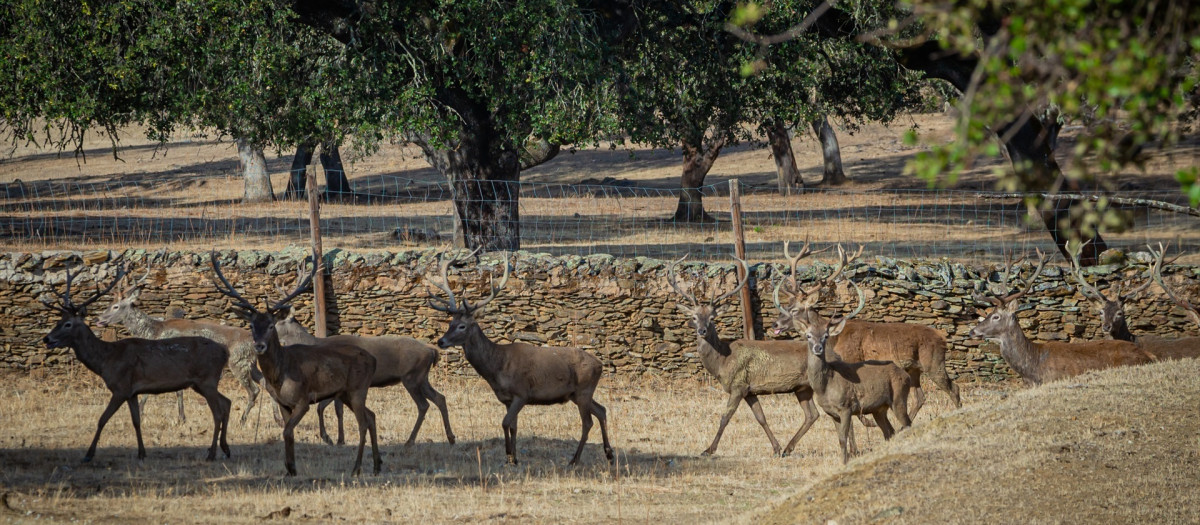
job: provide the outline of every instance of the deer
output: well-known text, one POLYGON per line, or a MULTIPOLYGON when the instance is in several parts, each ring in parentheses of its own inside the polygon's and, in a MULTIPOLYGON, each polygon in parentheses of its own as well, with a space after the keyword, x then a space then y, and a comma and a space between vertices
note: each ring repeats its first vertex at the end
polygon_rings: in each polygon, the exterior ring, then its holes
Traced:
MULTIPOLYGON (((1137 344, 1160 359, 1173 360, 1188 358, 1200 358, 1200 336, 1177 338, 1138 338, 1137 344)), ((1155 260, 1150 271, 1152 278, 1174 303, 1185 311, 1192 321, 1200 328, 1200 308, 1193 304, 1166 284, 1162 274, 1163 259, 1165 255, 1166 247, 1160 243, 1157 253, 1152 247, 1147 246, 1155 260)))
MULTIPOLYGON (((578 408, 582 423, 582 432, 578 446, 568 465, 577 465, 587 441, 593 417, 599 422, 605 455, 610 463, 615 460, 607 429, 606 408, 594 400, 594 394, 602 374, 602 365, 596 357, 582 349, 569 347, 543 347, 521 342, 498 344, 488 339, 478 321, 478 316, 506 285, 511 273, 509 255, 505 252, 503 275, 498 285, 493 282, 489 296, 473 304, 464 299, 460 302, 451 289, 447 275, 448 267, 457 260, 441 252, 438 256, 441 281, 429 279, 446 297, 439 297, 429 290, 428 305, 435 310, 452 315, 447 330, 436 344, 441 348, 462 347, 467 361, 488 384, 497 398, 507 409, 502 425, 507 463, 517 465, 516 442, 519 412, 527 405, 553 405, 572 401, 578 408)), ((477 248, 468 258, 479 252, 477 248)))
MULTIPOLYGON (((912 421, 924 404, 927 395, 921 387, 921 376, 926 375, 940 391, 944 391, 957 409, 962 406, 958 387, 948 375, 945 365, 947 345, 943 336, 931 327, 915 324, 874 322, 848 319, 847 324, 837 336, 836 355, 848 362, 872 360, 892 361, 902 367, 912 379, 913 400, 908 416, 912 421)), ((792 329, 798 317, 813 324, 817 312, 812 306, 819 297, 822 290, 833 286, 839 281, 844 270, 862 254, 862 246, 855 254, 848 254, 838 245, 839 261, 831 273, 805 294, 797 283, 799 261, 812 254, 807 239, 796 257, 789 254, 789 243, 785 242, 784 251, 791 267, 790 286, 793 302, 790 307, 784 307, 779 298, 779 286, 774 290, 774 301, 780 315, 773 327, 773 332, 778 335, 792 329)))
POLYGON ((366 436, 370 434, 374 463, 373 474, 379 474, 382 464, 379 453, 374 413, 366 407, 366 398, 376 367, 376 359, 361 347, 338 342, 320 341, 315 344, 282 345, 275 324, 291 312, 291 300, 310 289, 316 270, 315 259, 313 270, 284 298, 272 303, 264 298, 264 308, 261 312, 253 304, 242 297, 222 273, 215 250, 210 256, 211 265, 219 282, 213 282, 218 291, 232 300, 232 309, 248 323, 259 367, 265 379, 267 391, 275 400, 284 418, 285 468, 289 477, 297 474, 294 451, 294 429, 307 412, 311 403, 337 398, 350 407, 356 418, 359 431, 359 441, 357 455, 351 475, 360 476, 366 436))
MULTIPOLYGON (((1074 342, 1052 342, 1036 343, 1029 340, 1018 323, 1016 315, 1020 307, 1020 299, 1030 291, 1045 265, 1047 257, 1037 248, 1038 263, 1024 288, 1006 295, 992 294, 985 296, 977 293, 973 296, 977 302, 993 304, 993 308, 980 318, 977 325, 969 332, 972 337, 998 341, 1002 357, 1028 385, 1037 386, 1047 382, 1075 376, 1088 371, 1150 363, 1157 358, 1131 341, 1105 340, 1074 342)), ((1008 261, 1004 274, 1005 286, 1013 274, 1013 263, 1008 261)))
POLYGON ((1079 259, 1084 244, 1077 244, 1077 248, 1068 251, 1070 256, 1071 274, 1078 285, 1078 291, 1100 315, 1101 321, 1101 330, 1113 339, 1134 342, 1138 342, 1136 337, 1130 330, 1126 321, 1124 308, 1127 301, 1148 289, 1154 282, 1152 277, 1148 277, 1140 286, 1128 291, 1122 291, 1122 284, 1119 282, 1113 285, 1111 299, 1094 286, 1088 283, 1082 272, 1082 268, 1079 259))
POLYGON ((901 431, 909 427, 911 422, 907 408, 908 393, 913 387, 913 379, 905 369, 890 361, 873 360, 852 362, 837 357, 830 359, 829 354, 836 354, 837 348, 845 339, 841 337, 849 321, 864 309, 866 302, 863 292, 855 282, 849 281, 857 293, 858 305, 850 314, 826 319, 813 309, 809 316, 793 316, 793 328, 802 333, 808 345, 807 376, 819 407, 835 421, 838 427, 838 438, 844 464, 858 452, 853 436, 851 417, 870 414, 887 441, 896 433, 887 416, 889 408, 896 417, 901 431))
POLYGON ((776 456, 790 456, 800 438, 804 436, 820 416, 812 402, 813 394, 807 379, 806 345, 802 342, 790 341, 761 341, 750 339, 724 340, 720 338, 715 323, 722 301, 740 291, 747 284, 749 273, 745 261, 734 257, 743 270, 737 285, 733 290, 709 299, 705 304, 683 289, 677 282, 675 268, 686 259, 687 255, 667 266, 668 283, 683 300, 675 304, 695 330, 697 349, 703 367, 721 386, 728 396, 715 438, 701 456, 710 456, 715 453, 727 424, 743 401, 749 406, 756 420, 765 432, 776 456), (769 426, 759 401, 760 395, 794 394, 805 414, 805 422, 783 449, 769 426))
POLYGON ((206 338, 193 336, 158 339, 128 338, 110 342, 102 341, 86 324, 87 307, 111 291, 125 273, 125 267, 120 267, 116 277, 108 286, 80 304, 75 304, 71 297, 71 284, 75 276, 67 270, 65 291, 58 299, 58 304, 42 301, 50 309, 60 313, 61 317, 54 327, 42 340, 49 349, 71 347, 79 361, 103 380, 111 395, 108 403, 98 421, 94 437, 82 461, 86 463, 93 460, 102 431, 109 420, 123 403, 128 405, 138 447, 137 459, 140 463, 146 456, 141 429, 141 421, 138 395, 166 393, 190 388, 204 397, 212 413, 214 428, 207 459, 214 461, 218 444, 227 459, 231 454, 226 438, 231 402, 218 391, 218 384, 228 359, 228 350, 221 344, 206 338))
MULTIPOLYGON (((367 351, 376 359, 376 368, 370 385, 373 389, 402 384, 418 408, 417 420, 404 446, 411 446, 415 441, 426 415, 431 400, 439 410, 444 424, 447 440, 451 445, 456 442, 449 420, 445 397, 430 385, 429 376, 430 369, 438 362, 439 354, 436 347, 409 337, 392 336, 364 337, 353 335, 337 335, 320 339, 313 335, 290 314, 286 319, 277 322, 275 327, 282 345, 298 344, 313 345, 323 341, 333 343, 354 345, 367 351)), ((334 403, 338 426, 337 433, 337 445, 344 444, 343 425, 343 404, 335 399, 327 399, 318 404, 317 412, 321 437, 327 444, 334 444, 325 428, 323 411, 330 403, 334 403)))
MULTIPOLYGON (((150 339, 160 339, 183 336, 196 336, 209 338, 222 344, 230 350, 229 370, 247 392, 248 404, 240 419, 240 423, 244 424, 256 402, 260 390, 257 383, 263 379, 254 365, 253 341, 248 331, 236 327, 169 316, 164 320, 152 318, 136 306, 141 290, 151 271, 147 267, 146 274, 132 285, 118 290, 112 304, 99 315, 96 325, 103 326, 121 324, 135 337, 150 339)), ((182 391, 178 391, 177 398, 179 421, 186 421, 182 391)), ((275 418, 281 423, 277 413, 275 418)))

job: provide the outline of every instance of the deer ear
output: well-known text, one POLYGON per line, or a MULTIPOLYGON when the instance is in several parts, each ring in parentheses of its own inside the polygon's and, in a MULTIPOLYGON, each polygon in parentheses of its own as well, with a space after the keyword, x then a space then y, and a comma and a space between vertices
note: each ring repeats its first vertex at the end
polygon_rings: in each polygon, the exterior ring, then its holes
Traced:
POLYGON ((838 336, 844 329, 848 319, 841 319, 839 322, 829 328, 827 332, 827 336, 833 337, 838 336))
POLYGON ((1002 306, 1001 310, 1008 313, 1013 313, 1017 312, 1020 307, 1019 299, 1010 301, 1002 306))
POLYGON ((806 295, 796 306, 797 309, 801 308, 806 309, 814 309, 819 300, 820 290, 817 291, 817 292, 806 295))
POLYGON ((676 303, 677 309, 686 315, 690 316, 694 315, 695 311, 692 307, 680 302, 676 303))

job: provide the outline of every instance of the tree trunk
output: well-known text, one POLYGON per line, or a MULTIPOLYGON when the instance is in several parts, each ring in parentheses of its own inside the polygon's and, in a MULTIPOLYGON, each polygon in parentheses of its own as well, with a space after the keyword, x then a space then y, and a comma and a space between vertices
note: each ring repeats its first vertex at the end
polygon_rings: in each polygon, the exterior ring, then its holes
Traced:
POLYGON ((788 131, 782 119, 775 118, 765 125, 768 141, 777 170, 777 179, 780 195, 789 195, 793 188, 803 188, 804 184, 796 164, 788 131))
POLYGON ((331 140, 322 144, 320 159, 325 174, 326 186, 325 196, 327 200, 333 198, 348 198, 354 196, 354 192, 346 176, 340 156, 339 145, 331 140))
POLYGON ((302 200, 307 199, 306 195, 307 167, 312 161, 312 156, 315 145, 314 143, 308 141, 298 144, 290 169, 288 186, 285 191, 284 198, 291 200, 302 200))
MULTIPOLYGON (((1016 115, 1012 121, 996 130, 1001 139, 1010 135, 1004 145, 1023 189, 1029 191, 1078 190, 1077 183, 1069 180, 1064 188, 1054 188, 1063 175, 1054 157, 1051 145, 1056 139, 1055 129, 1047 130, 1038 118, 1016 115)), ((947 51, 935 40, 900 51, 900 63, 909 68, 922 71, 928 76, 946 80, 962 93, 968 90, 971 78, 978 62, 978 56, 968 56, 947 51)), ((1041 214, 1043 222, 1064 257, 1069 257, 1065 246, 1071 238, 1088 241, 1080 255, 1080 264, 1086 266, 1098 264, 1099 254, 1107 249, 1106 243, 1098 234, 1092 237, 1084 236, 1080 220, 1072 211, 1081 201, 1054 200, 1041 214)))
POLYGON ((825 115, 810 123, 820 142, 824 164, 823 178, 818 185, 842 185, 848 181, 843 169, 839 144, 835 132, 825 115))
POLYGON ((430 164, 447 178, 451 185, 455 215, 455 245, 470 249, 481 248, 485 251, 514 251, 520 249, 519 194, 520 163, 517 146, 496 132, 485 105, 474 101, 461 91, 449 89, 439 92, 439 100, 454 110, 461 121, 456 140, 436 149, 426 137, 418 137, 416 141, 430 164))
POLYGON ((682 144, 684 158, 683 169, 681 179, 681 192, 674 220, 682 222, 715 222, 715 219, 706 213, 703 207, 702 196, 700 189, 708 172, 718 156, 725 142, 725 137, 716 139, 706 145, 705 140, 701 137, 698 143, 690 143, 685 139, 682 144))
POLYGON ((269 202, 274 200, 273 190, 271 180, 267 170, 266 161, 262 148, 255 146, 245 139, 238 139, 237 144, 244 180, 244 194, 243 203, 269 202))

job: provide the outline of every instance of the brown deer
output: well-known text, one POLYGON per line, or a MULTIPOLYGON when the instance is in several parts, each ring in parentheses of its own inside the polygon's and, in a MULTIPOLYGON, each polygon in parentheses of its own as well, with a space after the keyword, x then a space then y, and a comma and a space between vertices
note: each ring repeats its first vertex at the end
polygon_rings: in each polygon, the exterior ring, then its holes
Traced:
POLYGON ((1101 330, 1116 340, 1138 342, 1136 337, 1130 330, 1126 321, 1124 308, 1127 301, 1149 288, 1154 282, 1152 277, 1148 276, 1140 286, 1126 292, 1122 292, 1122 284, 1119 282, 1113 285, 1112 299, 1107 296, 1094 286, 1088 283, 1082 272, 1079 256, 1084 244, 1077 244, 1075 249, 1069 250, 1072 275, 1078 285, 1078 290, 1095 310, 1100 313, 1101 321, 1101 330))
MULTIPOLYGON (((145 313, 136 306, 143 285, 151 273, 148 267, 146 274, 131 286, 119 290, 113 303, 98 316, 97 326, 121 324, 135 337, 150 339, 160 339, 185 336, 205 337, 221 344, 230 350, 228 366, 230 371, 247 392, 248 404, 240 419, 243 425, 256 402, 259 391, 258 383, 263 379, 254 365, 253 341, 248 331, 239 328, 213 323, 170 317, 164 320, 155 319, 145 313)), ((177 395, 177 404, 180 421, 186 421, 181 390, 177 395)))
POLYGON ((687 302, 676 302, 680 311, 688 316, 697 338, 697 349, 702 365, 719 383, 728 396, 716 435, 708 448, 701 453, 705 456, 715 453, 724 430, 741 403, 745 401, 769 439, 775 455, 785 456, 791 453, 799 440, 820 416, 812 403, 813 392, 808 383, 806 357, 807 349, 802 341, 760 341, 749 339, 721 340, 715 322, 722 301, 734 295, 744 287, 750 276, 744 260, 734 258, 742 267, 744 276, 733 290, 702 303, 694 295, 683 290, 676 280, 675 269, 687 256, 668 265, 668 282, 675 292, 687 302), (805 421, 783 450, 766 421, 758 395, 793 394, 805 412, 805 421))
POLYGON ((839 443, 845 463, 858 452, 853 436, 850 416, 871 414, 886 441, 896 433, 886 415, 889 407, 897 418, 900 431, 911 425, 907 409, 907 400, 912 384, 912 379, 908 372, 891 361, 870 361, 852 362, 837 358, 830 359, 827 354, 835 352, 844 339, 839 337, 845 329, 848 322, 865 308, 865 296, 855 282, 849 281, 857 293, 858 305, 854 311, 845 316, 826 319, 813 309, 810 316, 793 316, 794 328, 804 334, 809 350, 807 374, 818 404, 838 425, 839 443))
MULTIPOLYGON (((908 415, 913 420, 925 402, 926 396, 921 386, 921 375, 926 375, 938 389, 946 393, 956 408, 962 408, 958 386, 949 378, 945 365, 947 345, 943 336, 935 329, 922 325, 903 323, 890 323, 848 320, 847 325, 836 338, 836 355, 848 362, 871 360, 891 361, 902 367, 912 378, 914 399, 908 415)), ((791 266, 790 291, 794 298, 792 306, 785 309, 779 300, 778 285, 774 296, 775 304, 781 313, 773 328, 775 334, 780 334, 792 328, 797 318, 812 324, 818 314, 812 306, 825 288, 831 287, 840 280, 844 270, 862 254, 862 246, 855 254, 849 255, 838 246, 839 262, 830 274, 807 292, 801 289, 796 280, 799 261, 811 253, 807 239, 798 256, 792 256, 785 241, 785 254, 791 266)))
MULTIPOLYGON (((447 441, 452 444, 456 441, 451 428, 444 396, 431 386, 428 375, 431 369, 438 361, 439 355, 436 347, 409 337, 390 336, 366 337, 351 335, 337 335, 320 339, 313 335, 291 315, 275 324, 281 344, 286 345, 298 344, 313 345, 323 342, 354 345, 364 349, 376 359, 376 368, 371 384, 372 389, 403 384, 418 409, 417 419, 405 445, 413 445, 425 418, 431 400, 439 410, 444 424, 447 441)), ((325 430, 323 411, 331 402, 335 403, 335 411, 337 419, 337 444, 344 444, 343 423, 343 407, 340 401, 327 399, 319 403, 317 410, 321 439, 330 444, 334 444, 325 430)))
MULTIPOLYGON (((1035 343, 1029 340, 1018 323, 1016 315, 1020 305, 1018 301, 1030 291, 1045 265, 1047 257, 1037 249, 1039 261, 1026 286, 1017 292, 1001 296, 975 294, 976 301, 991 303, 994 307, 982 317, 971 331, 971 336, 999 341, 1002 358, 1028 383, 1035 386, 1043 383, 1073 376, 1089 371, 1121 366, 1143 364, 1155 360, 1154 356, 1128 341, 1108 340, 1065 343, 1059 342, 1035 343)), ((1006 282, 1013 274, 1012 263, 1008 262, 1004 273, 1006 282)))
POLYGON ((602 374, 602 365, 596 357, 579 348, 553 347, 540 347, 525 343, 496 344, 485 335, 476 318, 485 306, 492 301, 505 286, 510 275, 509 255, 504 256, 504 273, 499 285, 493 285, 489 296, 474 304, 465 301, 458 302, 449 284, 447 274, 448 266, 456 260, 439 253, 441 281, 429 280, 448 296, 444 298, 429 293, 429 306, 452 316, 447 332, 436 342, 442 348, 461 346, 469 363, 488 383, 499 401, 508 408, 502 423, 507 461, 516 465, 516 439, 519 413, 525 405, 553 405, 570 401, 577 405, 582 421, 582 434, 577 448, 569 464, 577 464, 587 440, 594 416, 599 421, 606 458, 612 463, 614 457, 607 432, 606 409, 592 398, 602 374))
MULTIPOLYGON (((1145 337, 1136 339, 1139 346, 1160 359, 1173 360, 1187 358, 1200 358, 1200 337, 1193 336, 1171 339, 1167 338, 1145 337)), ((1176 291, 1166 285, 1162 273, 1163 259, 1165 255, 1166 247, 1160 243, 1159 249, 1156 253, 1153 248, 1148 246, 1155 259, 1150 272, 1154 281, 1160 286, 1172 301, 1186 312, 1196 325, 1200 329, 1200 308, 1193 304, 1176 291)))
POLYGON ((296 476, 294 453, 294 429, 309 409, 310 403, 336 398, 349 405, 356 417, 360 436, 357 455, 352 475, 360 475, 366 434, 370 433, 374 462, 374 474, 380 473, 381 461, 378 448, 374 413, 365 406, 366 398, 376 366, 375 358, 359 347, 342 343, 322 342, 311 345, 281 345, 275 324, 290 313, 290 301, 310 288, 317 267, 288 295, 273 304, 266 302, 264 311, 259 311, 239 294, 222 273, 215 250, 210 257, 211 264, 220 282, 214 284, 220 292, 233 300, 233 309, 248 322, 259 366, 265 378, 267 390, 276 401, 284 418, 285 465, 288 476, 296 476))
POLYGON ((123 276, 125 271, 122 267, 111 284, 77 306, 71 298, 71 284, 74 276, 67 272, 65 293, 59 297, 59 305, 43 301, 46 306, 63 314, 54 328, 43 340, 48 348, 71 347, 80 361, 90 370, 100 376, 111 393, 110 401, 99 419, 94 437, 82 461, 92 461, 103 428, 123 402, 128 405, 138 447, 138 461, 144 460, 146 454, 142 436, 138 395, 166 393, 191 388, 205 398, 213 415, 214 429, 207 459, 214 460, 218 443, 226 458, 230 456, 226 435, 231 402, 217 390, 220 377, 228 359, 228 350, 219 343, 200 337, 176 337, 156 340, 129 338, 107 343, 97 337, 85 323, 87 307, 112 289, 123 276))

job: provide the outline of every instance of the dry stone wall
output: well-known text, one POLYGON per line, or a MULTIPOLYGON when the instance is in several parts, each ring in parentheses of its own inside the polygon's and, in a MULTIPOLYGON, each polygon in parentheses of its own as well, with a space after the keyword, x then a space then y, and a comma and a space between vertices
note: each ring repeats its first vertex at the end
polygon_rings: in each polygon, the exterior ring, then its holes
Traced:
MULTIPOLYGON (((676 306, 677 297, 666 281, 666 262, 647 258, 617 259, 610 256, 557 256, 519 252, 512 257, 513 273, 507 287, 480 318, 487 332, 494 340, 583 347, 599 357, 609 373, 690 376, 704 373, 694 349, 694 333, 676 306)), ((80 273, 72 288, 83 294, 108 281, 122 263, 138 278, 150 270, 139 303, 148 314, 159 317, 176 306, 192 318, 219 319, 236 326, 243 323, 227 312, 229 301, 211 286, 208 253, 125 251, 10 253, 0 255, 0 369, 55 371, 75 361, 70 350, 47 350, 40 342, 58 317, 39 302, 62 290, 67 266, 80 273)), ((927 324, 945 333, 952 349, 946 363, 958 381, 1003 381, 1014 377, 993 344, 968 338, 978 314, 970 293, 999 278, 990 267, 953 265, 954 278, 949 287, 932 262, 869 258, 853 267, 854 277, 869 297, 861 319, 927 324)), ((427 278, 437 273, 435 252, 355 253, 335 250, 326 255, 331 293, 328 303, 330 333, 406 334, 432 342, 442 334, 449 317, 426 306, 427 278)), ((1039 279, 1019 319, 1034 340, 1095 339, 1098 321, 1083 298, 1063 282, 1063 269, 1049 265, 1039 279)), ((291 249, 278 252, 245 250, 219 252, 225 272, 246 298, 279 297, 279 288, 292 289, 304 250, 291 249)), ((1126 307, 1134 333, 1173 336, 1198 333, 1182 313, 1153 290, 1126 307)), ((476 264, 450 270, 450 281, 460 299, 478 299, 489 290, 491 275, 501 273, 500 256, 486 255, 476 264)), ((786 270, 780 265, 758 264, 751 267, 757 330, 773 322, 777 314, 770 299, 773 285, 786 270)), ((682 263, 680 283, 686 287, 702 277, 712 282, 712 289, 729 290, 736 282, 732 264, 682 263)), ((1088 268, 1102 289, 1112 282, 1141 279, 1148 254, 1130 254, 1130 264, 1088 268)), ((1200 267, 1169 267, 1166 274, 1172 282, 1188 283, 1185 292, 1200 296, 1200 267)), ((718 319, 722 335, 741 337, 741 319, 735 298, 718 319)), ((473 374, 459 348, 444 350, 442 366, 453 372, 473 374)), ((296 317, 307 325, 311 321, 311 295, 296 300, 296 317)), ((827 264, 800 267, 800 279, 811 280, 828 272, 827 264)), ((849 309, 852 296, 842 287, 824 302, 849 309)), ((122 328, 105 328, 97 333, 108 339, 129 336, 122 328)), ((93 315, 112 302, 107 297, 92 305, 93 315)))

